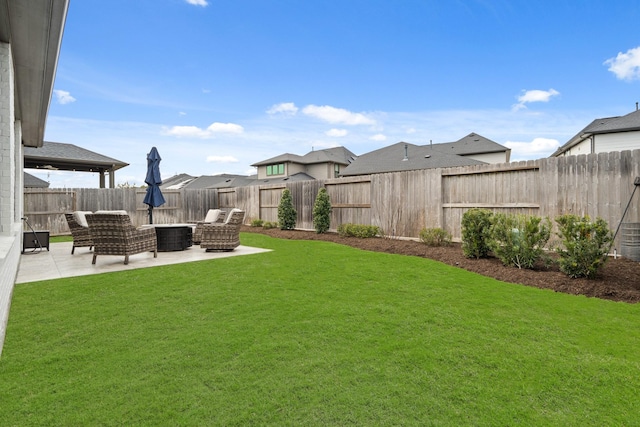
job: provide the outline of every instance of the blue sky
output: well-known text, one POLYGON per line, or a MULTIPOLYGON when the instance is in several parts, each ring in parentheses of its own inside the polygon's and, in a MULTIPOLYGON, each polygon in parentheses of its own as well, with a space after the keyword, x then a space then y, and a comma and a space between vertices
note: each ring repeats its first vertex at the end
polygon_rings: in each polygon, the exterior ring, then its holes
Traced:
MULTIPOLYGON (((165 179, 175 174, 210 175, 222 173, 250 174, 256 171, 249 165, 286 152, 301 155, 315 149, 344 146, 359 155, 403 140, 417 145, 455 141, 473 132, 512 148, 512 160, 535 159, 549 155, 594 119, 631 113, 639 100, 640 48, 637 26, 640 21, 639 1, 401 0, 110 0, 71 0, 44 140, 74 144, 131 164, 116 173, 116 183, 144 184, 147 154, 154 145, 162 156, 161 171, 165 179)), ((50 182, 53 188, 98 187, 96 174, 28 171, 50 182)))

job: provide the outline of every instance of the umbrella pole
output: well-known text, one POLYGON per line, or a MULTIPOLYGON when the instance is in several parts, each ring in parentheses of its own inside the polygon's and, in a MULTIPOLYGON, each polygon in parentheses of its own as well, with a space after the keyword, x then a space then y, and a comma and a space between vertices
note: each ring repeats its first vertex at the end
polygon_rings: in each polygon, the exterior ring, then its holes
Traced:
POLYGON ((153 224, 153 206, 150 205, 148 210, 149 214, 149 224, 153 224))

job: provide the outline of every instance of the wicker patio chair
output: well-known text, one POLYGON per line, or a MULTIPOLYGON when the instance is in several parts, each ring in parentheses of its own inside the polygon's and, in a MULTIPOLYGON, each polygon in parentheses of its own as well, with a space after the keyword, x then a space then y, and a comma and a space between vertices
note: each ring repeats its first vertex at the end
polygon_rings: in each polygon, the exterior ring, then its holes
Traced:
POLYGON ((192 240, 195 245, 200 244, 202 237, 202 225, 209 223, 223 223, 225 218, 226 212, 219 209, 209 209, 205 217, 204 221, 200 221, 196 222, 196 226, 194 231, 192 240))
POLYGON ((208 251, 231 251, 240 245, 240 240, 239 236, 240 230, 246 212, 238 209, 232 209, 225 223, 208 223, 202 225, 202 237, 200 246, 208 251))
POLYGON ((92 264, 96 263, 97 255, 120 255, 125 257, 124 264, 128 264, 129 256, 135 254, 147 251, 153 251, 155 259, 157 256, 157 242, 155 228, 151 227, 147 228, 137 228, 132 224, 129 216, 125 214, 117 214, 98 213, 86 216, 89 226, 89 231, 93 239, 94 245, 94 251, 92 264))
POLYGON ((74 254, 75 248, 78 247, 89 247, 89 251, 93 248, 94 244, 91 236, 89 232, 88 224, 86 222, 85 215, 92 212, 81 212, 77 211, 73 213, 66 213, 64 214, 73 239, 73 244, 71 254, 74 254))

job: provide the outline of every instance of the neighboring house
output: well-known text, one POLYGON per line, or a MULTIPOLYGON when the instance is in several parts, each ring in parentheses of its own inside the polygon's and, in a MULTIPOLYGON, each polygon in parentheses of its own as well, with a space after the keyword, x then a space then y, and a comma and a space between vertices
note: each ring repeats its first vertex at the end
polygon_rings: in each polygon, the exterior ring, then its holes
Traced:
POLYGON ((23 172, 23 184, 24 188, 48 188, 50 184, 46 181, 41 179, 26 172, 23 172))
POLYGON ((361 155, 342 172, 341 176, 351 176, 390 172, 475 165, 490 163, 505 163, 510 161, 510 149, 474 133, 472 133, 459 140, 451 143, 432 144, 419 146, 405 142, 401 142, 361 155))
POLYGON ((129 165, 129 164, 77 146, 72 144, 43 141, 42 145, 38 147, 25 147, 24 152, 24 168, 31 169, 60 170, 79 172, 99 173, 99 188, 105 188, 105 174, 109 175, 109 188, 115 188, 115 171, 129 165))
POLYGON ((606 152, 640 149, 640 112, 636 107, 636 111, 623 116, 596 119, 583 129, 566 143, 553 153, 550 157, 555 157, 606 152))
POLYGON ((179 174, 166 180, 160 185, 161 189, 173 190, 178 189, 206 189, 227 188, 240 187, 254 184, 256 180, 256 176, 248 176, 228 174, 222 174, 210 176, 206 176, 194 177, 187 174, 179 174))
POLYGON ((291 180, 310 179, 325 179, 338 177, 344 168, 351 164, 356 156, 350 151, 343 147, 336 147, 334 148, 312 151, 303 156, 286 153, 251 165, 258 168, 258 180, 262 182, 275 182, 288 178, 291 180))
POLYGON ((0 171, 0 269, 0 352, 3 344, 13 288, 18 268, 22 244, 24 205, 23 147, 40 147, 43 143, 46 120, 51 98, 69 0, 40 0, 36 1, 14 0, 0 0, 0 171))

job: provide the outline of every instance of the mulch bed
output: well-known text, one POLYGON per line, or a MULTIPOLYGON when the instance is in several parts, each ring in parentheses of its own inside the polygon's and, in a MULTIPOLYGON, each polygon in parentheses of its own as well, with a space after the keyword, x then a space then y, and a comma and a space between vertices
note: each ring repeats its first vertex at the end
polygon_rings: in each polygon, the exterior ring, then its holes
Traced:
POLYGON ((265 234, 276 238, 300 240, 319 240, 333 242, 366 250, 421 257, 432 259, 506 282, 547 289, 565 293, 631 303, 640 302, 640 263, 619 257, 616 259, 610 258, 595 279, 573 279, 560 272, 556 264, 548 268, 541 266, 535 270, 520 269, 513 267, 505 267, 497 258, 477 259, 469 259, 464 256, 460 244, 455 243, 446 247, 429 247, 417 241, 379 238, 362 239, 350 237, 342 237, 335 233, 318 234, 312 231, 269 229, 243 226, 242 231, 265 234))

